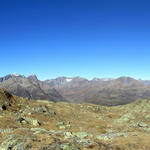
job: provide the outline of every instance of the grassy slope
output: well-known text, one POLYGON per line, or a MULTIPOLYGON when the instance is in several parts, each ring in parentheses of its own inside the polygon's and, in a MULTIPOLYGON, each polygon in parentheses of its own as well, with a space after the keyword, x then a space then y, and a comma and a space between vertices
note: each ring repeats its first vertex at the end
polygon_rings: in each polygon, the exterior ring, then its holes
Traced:
POLYGON ((150 101, 147 100, 137 101, 128 105, 111 107, 101 106, 96 105, 92 104, 82 104, 60 103, 56 103, 45 101, 30 101, 11 95, 7 92, 0 89, 0 149, 7 150, 9 147, 16 150, 19 150, 24 147, 27 150, 45 150, 54 149, 75 150, 79 149, 110 150, 132 150, 137 149, 142 150, 146 150, 150 149, 150 117, 149 113, 150 109, 150 101))

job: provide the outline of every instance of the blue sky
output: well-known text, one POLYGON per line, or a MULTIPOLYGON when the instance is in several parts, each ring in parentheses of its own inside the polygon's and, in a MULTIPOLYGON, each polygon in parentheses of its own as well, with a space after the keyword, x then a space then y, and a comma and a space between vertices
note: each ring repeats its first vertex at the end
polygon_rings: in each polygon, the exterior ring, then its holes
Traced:
POLYGON ((26 75, 35 74, 42 80, 50 78, 54 78, 60 76, 81 76, 91 79, 94 77, 104 78, 102 77, 109 77, 130 76, 136 78, 150 79, 150 2, 145 0, 12 0, 0 0, 0 65, 0 76, 15 72, 26 75))

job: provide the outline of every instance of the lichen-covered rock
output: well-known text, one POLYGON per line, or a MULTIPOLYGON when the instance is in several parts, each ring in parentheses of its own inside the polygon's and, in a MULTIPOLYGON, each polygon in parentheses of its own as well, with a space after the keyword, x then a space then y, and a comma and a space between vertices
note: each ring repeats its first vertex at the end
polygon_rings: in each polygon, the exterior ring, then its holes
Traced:
POLYGON ((128 136, 128 134, 127 133, 117 132, 113 132, 111 133, 102 134, 96 138, 99 138, 97 139, 104 140, 111 140, 115 138, 117 138, 121 136, 127 138, 128 136))
POLYGON ((25 125, 26 124, 30 124, 34 126, 40 126, 42 124, 36 119, 25 117, 21 117, 17 120, 22 124, 25 125))
POLYGON ((3 140, 3 141, 0 146, 0 150, 12 150, 10 149, 15 150, 25 150, 24 147, 24 143, 22 139, 19 139, 17 135, 10 135, 6 136, 3 140))
POLYGON ((42 124, 36 119, 32 119, 32 121, 31 122, 33 126, 38 126, 42 124))
POLYGON ((70 143, 66 143, 61 145, 62 150, 79 150, 81 149, 74 144, 70 143))
POLYGON ((142 128, 150 127, 150 125, 147 124, 143 122, 139 122, 141 123, 138 123, 138 126, 142 128))
POLYGON ((33 113, 43 113, 47 112, 47 108, 44 106, 35 106, 37 107, 33 107, 31 111, 33 113))

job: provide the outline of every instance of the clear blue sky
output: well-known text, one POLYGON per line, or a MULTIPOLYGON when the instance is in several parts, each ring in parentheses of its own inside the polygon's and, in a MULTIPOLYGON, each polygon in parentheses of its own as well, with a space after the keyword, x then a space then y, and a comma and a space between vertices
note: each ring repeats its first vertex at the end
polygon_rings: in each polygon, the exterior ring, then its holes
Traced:
POLYGON ((150 1, 140 0, 1 0, 0 3, 0 76, 15 72, 26 75, 34 73, 41 79, 54 78, 60 76, 79 76, 86 77, 90 79, 94 77, 110 77, 129 76, 137 78, 150 79, 150 1))

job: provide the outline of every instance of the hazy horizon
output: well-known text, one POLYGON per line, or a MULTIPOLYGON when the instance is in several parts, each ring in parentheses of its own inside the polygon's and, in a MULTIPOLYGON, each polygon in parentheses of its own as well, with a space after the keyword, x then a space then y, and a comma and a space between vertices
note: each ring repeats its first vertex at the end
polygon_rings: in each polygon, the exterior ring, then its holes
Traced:
POLYGON ((73 78, 77 77, 84 78, 88 80, 93 80, 94 78, 105 79, 116 79, 122 77, 128 77, 138 80, 150 80, 150 78, 145 79, 141 78, 136 78, 131 76, 121 75, 123 76, 113 77, 108 77, 100 76, 102 77, 95 76, 91 78, 86 77, 77 75, 73 76, 65 76, 65 75, 53 77, 52 78, 48 77, 49 78, 42 79, 37 75, 33 73, 32 74, 28 74, 24 75, 26 74, 14 73, 10 73, 6 74, 2 76, 0 76, 0 78, 3 77, 7 76, 8 75, 17 75, 15 76, 20 75, 21 75, 26 77, 34 75, 37 76, 38 79, 42 81, 53 79, 60 78, 60 77, 73 78))

